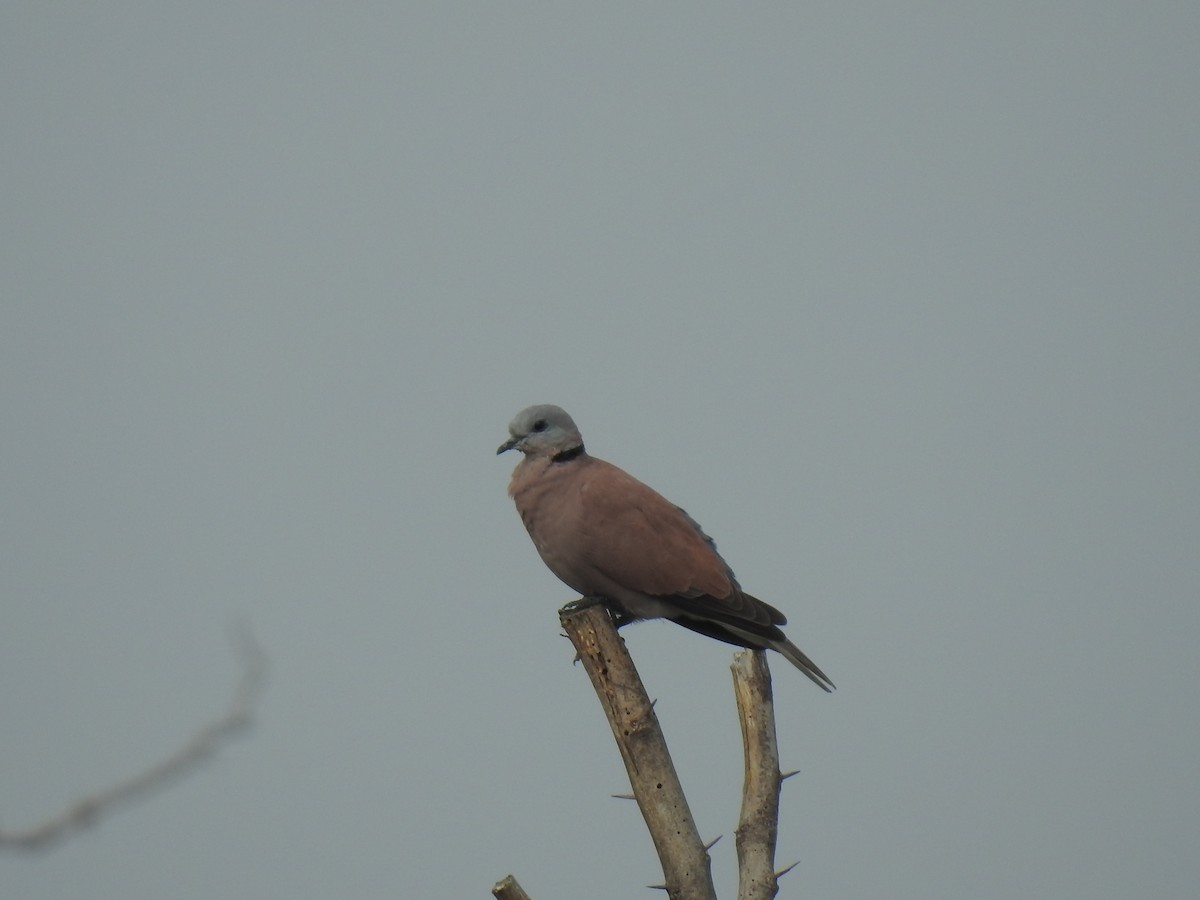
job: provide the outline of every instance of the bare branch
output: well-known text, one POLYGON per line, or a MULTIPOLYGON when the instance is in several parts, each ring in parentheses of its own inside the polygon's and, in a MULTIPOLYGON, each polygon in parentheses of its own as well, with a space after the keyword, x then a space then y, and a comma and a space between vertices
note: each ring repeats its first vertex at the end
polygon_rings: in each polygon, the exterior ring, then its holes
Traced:
POLYGON ((736 835, 736 843, 739 868, 739 900, 772 900, 778 891, 777 874, 774 870, 781 779, 778 762, 778 752, 770 675, 764 651, 743 650, 736 653, 732 667, 736 701, 743 739, 745 760, 745 775, 741 813, 736 835))
POLYGON ((514 876, 510 874, 503 878, 493 886, 492 892, 496 900, 530 900, 529 896, 522 888, 516 880, 514 876))
POLYGON ((231 636, 242 665, 242 674, 231 702, 224 714, 199 730, 177 751, 157 764, 122 782, 84 798, 62 812, 32 827, 21 830, 0 830, 0 849, 39 850, 58 842, 74 831, 94 823, 116 806, 163 787, 172 780, 187 774, 208 758, 230 737, 250 724, 254 708, 265 679, 267 658, 246 629, 235 629, 231 636))
POLYGON ((711 876, 710 861, 687 804, 652 705, 630 657, 605 607, 596 605, 559 610, 561 624, 574 645, 604 709, 627 770, 633 790, 663 866, 665 888, 671 900, 716 900, 711 876))

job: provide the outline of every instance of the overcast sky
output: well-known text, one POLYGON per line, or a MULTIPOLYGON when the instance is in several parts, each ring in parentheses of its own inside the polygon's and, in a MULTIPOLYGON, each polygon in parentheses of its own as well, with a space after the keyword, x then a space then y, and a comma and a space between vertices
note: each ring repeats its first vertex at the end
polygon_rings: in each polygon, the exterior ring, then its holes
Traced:
MULTIPOLYGON (((512 871, 536 900, 634 897, 662 877, 629 789, 599 705, 558 626, 556 609, 574 596, 541 565, 504 491, 515 458, 492 455, 520 407, 553 401, 573 413, 591 450, 653 485, 705 525, 747 589, 789 615, 788 633, 839 686, 829 697, 775 657, 776 714, 785 769, 778 862, 799 861, 780 897, 1108 900, 1192 897, 1200 880, 1200 662, 1200 6, 1194 3, 472 3, 58 2, 8 3, 0 13, 0 539, 0 827, 22 828, 162 757, 222 710, 238 676, 229 623, 247 620, 273 664, 255 726, 195 774, 43 854, 0 856, 0 892, 7 900, 478 897, 512 871)), ((717 890, 732 897, 741 754, 725 646, 665 623, 624 632, 658 710, 702 835, 712 838, 717 890)))

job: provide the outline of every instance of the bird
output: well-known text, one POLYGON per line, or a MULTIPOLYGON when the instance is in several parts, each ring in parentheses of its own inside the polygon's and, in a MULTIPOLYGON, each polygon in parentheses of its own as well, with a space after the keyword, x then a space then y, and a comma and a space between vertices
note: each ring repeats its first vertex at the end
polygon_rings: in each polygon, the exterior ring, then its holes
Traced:
POLYGON ((497 455, 515 449, 524 455, 513 472, 508 491, 541 559, 560 580, 583 596, 582 606, 600 602, 612 612, 618 628, 635 620, 665 618, 696 632, 736 646, 777 651, 827 693, 834 689, 833 683, 779 628, 788 621, 779 610, 743 591, 731 568, 718 552, 715 542, 687 512, 615 465, 587 453, 580 431, 569 414, 557 405, 543 404, 524 408, 509 424, 510 437, 496 449, 497 455))

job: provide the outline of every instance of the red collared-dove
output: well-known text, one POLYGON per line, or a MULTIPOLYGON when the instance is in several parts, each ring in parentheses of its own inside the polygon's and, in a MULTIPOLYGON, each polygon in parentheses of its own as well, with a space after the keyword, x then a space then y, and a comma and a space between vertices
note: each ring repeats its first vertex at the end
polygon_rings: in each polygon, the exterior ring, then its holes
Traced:
POLYGON ((536 405, 521 411, 508 426, 511 436, 496 452, 518 449, 525 455, 514 471, 508 490, 542 560, 560 580, 592 602, 602 602, 615 612, 620 623, 638 619, 665 617, 689 629, 728 643, 756 649, 770 648, 782 654, 821 688, 829 692, 834 685, 808 657, 786 638, 780 628, 787 619, 773 607, 742 591, 730 567, 718 553, 714 542, 685 511, 616 466, 588 454, 574 420, 555 405, 536 405))

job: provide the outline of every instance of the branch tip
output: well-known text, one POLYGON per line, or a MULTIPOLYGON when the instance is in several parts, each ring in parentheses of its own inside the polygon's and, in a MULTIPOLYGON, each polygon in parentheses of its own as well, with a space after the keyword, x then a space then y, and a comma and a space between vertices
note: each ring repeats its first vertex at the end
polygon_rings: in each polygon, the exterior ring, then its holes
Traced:
POLYGON ((514 876, 510 874, 503 878, 493 886, 492 891, 493 896, 499 900, 529 900, 529 896, 523 889, 516 880, 514 876))

